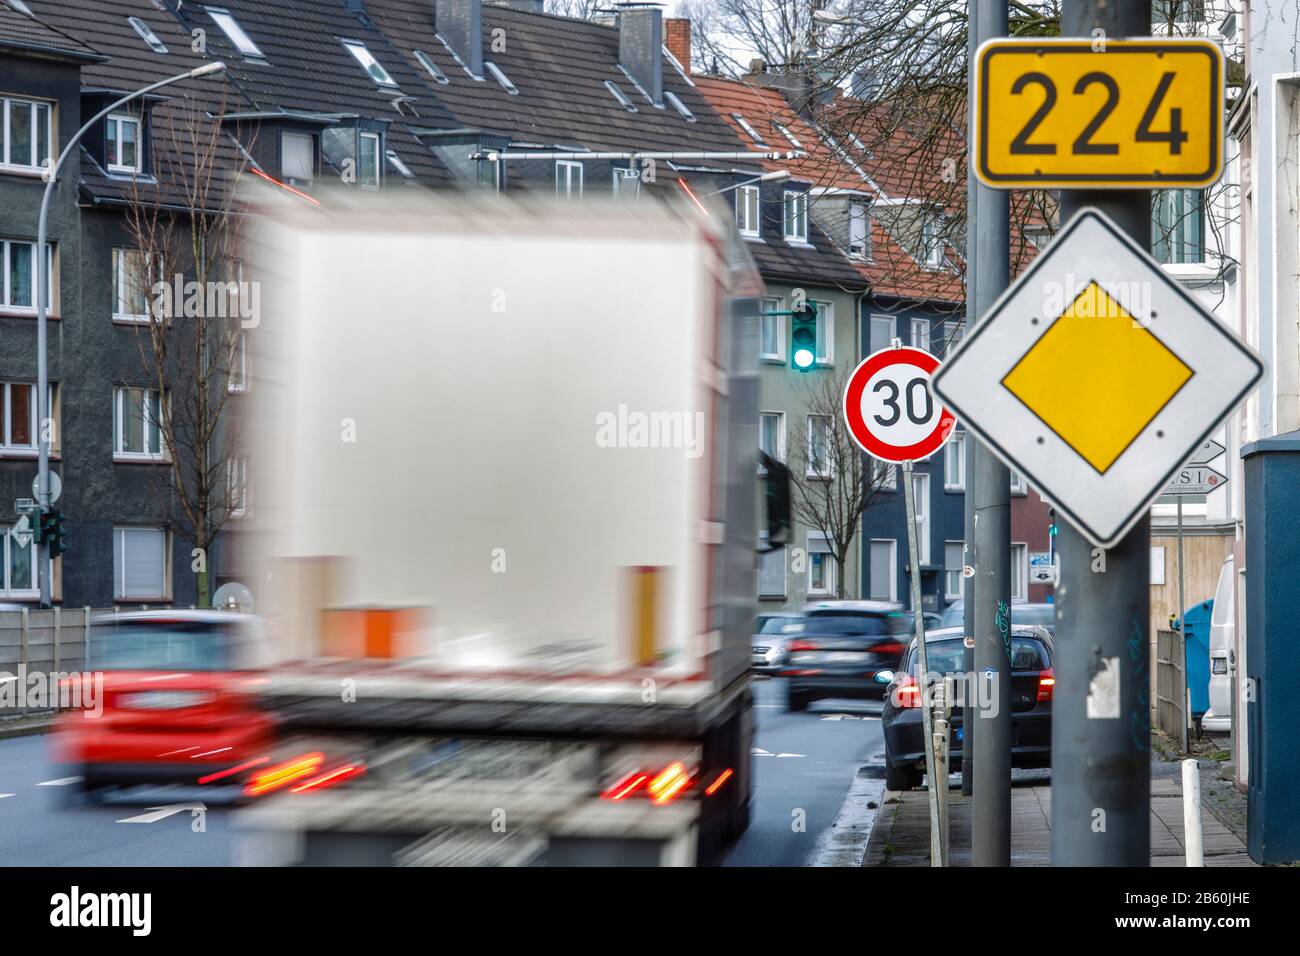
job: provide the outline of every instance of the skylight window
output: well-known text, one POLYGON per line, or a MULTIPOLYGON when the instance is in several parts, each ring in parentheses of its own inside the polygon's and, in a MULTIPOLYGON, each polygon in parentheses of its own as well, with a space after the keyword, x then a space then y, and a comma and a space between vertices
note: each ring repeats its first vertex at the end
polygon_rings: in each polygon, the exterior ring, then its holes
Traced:
POLYGON ((766 145, 761 136, 753 126, 739 113, 734 113, 730 115, 751 138, 757 145, 766 145))
POLYGON ((386 87, 396 87, 397 85, 385 68, 375 59, 366 46, 358 41, 340 38, 340 42, 349 50, 357 61, 378 85, 386 87))
POLYGON ((696 118, 680 99, 673 92, 665 90, 663 96, 674 108, 681 116, 690 122, 695 122, 696 118))
POLYGON ((155 52, 162 54, 168 53, 168 49, 149 26, 138 17, 132 16, 127 20, 135 30, 151 49, 155 52))
POLYGON ((8 0, 10 6, 17 11, 35 19, 35 15, 23 0, 8 0))
POLYGON ((209 15, 239 52, 245 57, 263 59, 264 55, 260 49, 243 29, 230 12, 222 8, 212 7, 206 7, 209 15))
POLYGON ((676 57, 665 44, 662 48, 662 53, 676 70, 683 80, 693 87, 696 86, 681 62, 676 57))
POLYGON ((630 112, 637 112, 637 109, 628 97, 611 81, 605 81, 605 86, 609 91, 624 108, 630 112))
POLYGON ((484 66, 507 92, 512 95, 518 95, 518 90, 515 86, 505 75, 495 63, 491 61, 484 61, 484 66))
POLYGON ((420 50, 415 50, 414 55, 417 60, 425 69, 436 82, 445 85, 449 84, 449 80, 426 53, 420 50))
POLYGON ((392 149, 386 151, 386 157, 388 161, 399 174, 406 178, 410 179, 414 179, 414 174, 410 169, 398 156, 392 149))
POLYGON ((797 149, 803 149, 803 145, 790 131, 787 127, 777 122, 773 121, 772 125, 780 132, 789 143, 797 149))

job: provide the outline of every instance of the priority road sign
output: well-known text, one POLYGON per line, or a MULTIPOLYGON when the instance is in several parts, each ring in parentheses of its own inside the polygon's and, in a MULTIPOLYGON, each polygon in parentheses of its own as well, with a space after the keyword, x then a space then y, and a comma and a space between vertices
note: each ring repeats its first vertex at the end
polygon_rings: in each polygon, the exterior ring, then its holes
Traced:
POLYGON ((1206 465, 1189 465, 1178 470, 1166 485, 1163 495, 1195 495, 1208 494, 1227 482, 1227 477, 1216 470, 1206 465))
POLYGON ((1169 479, 1255 387, 1265 371, 1262 361, 1197 302, 1109 218, 1094 208, 1082 209, 968 335, 933 379, 933 390, 988 447, 1028 479, 1092 542, 1106 548, 1118 541, 1160 495, 1169 479))
POLYGON ((1223 168, 1224 56, 1215 42, 1201 38, 1090 39, 998 39, 985 42, 976 53, 976 173, 984 184, 997 188, 1197 188, 1216 182, 1223 168))
POLYGON ((939 450, 949 438, 955 424, 954 416, 934 398, 930 386, 931 377, 940 364, 938 359, 924 350, 897 345, 877 351, 862 361, 851 374, 843 398, 843 414, 849 433, 860 447, 875 458, 894 463, 925 460, 939 450))

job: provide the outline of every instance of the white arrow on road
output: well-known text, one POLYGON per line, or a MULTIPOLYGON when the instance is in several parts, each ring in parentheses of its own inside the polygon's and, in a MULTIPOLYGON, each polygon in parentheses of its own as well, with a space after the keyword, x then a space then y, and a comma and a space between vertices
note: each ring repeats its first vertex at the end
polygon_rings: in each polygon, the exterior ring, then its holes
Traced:
POLYGON ((787 753, 783 752, 776 755, 779 758, 797 758, 806 757, 806 754, 791 753, 787 753))
POLYGON ((147 808, 150 812, 118 820, 117 823, 151 823, 160 821, 183 811, 206 810, 205 804, 201 802, 190 802, 158 807, 147 808))
POLYGON ((829 714, 822 717, 823 720, 838 721, 845 719, 855 720, 858 719, 863 719, 856 715, 846 714, 829 714))

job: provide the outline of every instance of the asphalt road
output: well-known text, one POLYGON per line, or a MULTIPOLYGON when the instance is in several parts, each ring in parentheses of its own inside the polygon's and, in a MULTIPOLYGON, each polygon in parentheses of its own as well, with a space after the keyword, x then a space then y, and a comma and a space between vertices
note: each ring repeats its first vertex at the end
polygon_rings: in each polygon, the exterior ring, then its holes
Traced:
POLYGON ((755 738, 756 800, 750 828, 730 853, 726 866, 808 866, 818 855, 828 831, 835 822, 858 770, 883 748, 879 702, 825 701, 812 704, 807 712, 786 712, 784 679, 772 679, 755 684, 756 730, 755 738))
POLYGON ((50 761, 48 735, 0 739, 0 866, 224 866, 231 862, 231 842, 227 808, 222 804, 234 791, 224 793, 206 788, 135 788, 116 795, 104 804, 64 808, 60 805, 65 794, 59 767, 50 761), (118 821, 153 813, 152 808, 203 802, 206 808, 197 818, 189 807, 151 822, 122 823, 118 821), (196 833, 199 822, 205 829, 196 833))

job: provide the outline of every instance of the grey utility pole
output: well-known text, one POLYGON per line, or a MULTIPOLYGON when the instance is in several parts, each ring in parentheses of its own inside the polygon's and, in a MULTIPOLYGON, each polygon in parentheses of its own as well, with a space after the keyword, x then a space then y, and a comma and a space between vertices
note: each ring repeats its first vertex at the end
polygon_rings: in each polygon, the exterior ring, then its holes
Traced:
MULTIPOLYGON (((1149 576, 1149 517, 1143 517, 1116 546, 1102 553, 1066 522, 1061 523, 1058 546, 1060 566, 1052 734, 1052 862, 1058 866, 1148 866, 1150 849, 1149 576), (1118 716, 1099 703, 1107 687, 1119 686, 1118 716)), ((1098 39, 1149 36, 1151 24, 1151 0, 1064 0, 1061 16, 1061 35, 1098 39)), ((1149 190, 1063 190, 1060 194, 1060 221, 1066 222, 1081 208, 1092 205, 1110 217, 1145 250, 1151 246, 1151 195, 1149 190)))
MULTIPOLYGON (((963 712, 963 724, 974 739, 964 743, 963 752, 974 752, 973 781, 972 866, 1010 866, 1010 835, 1011 712, 1010 699, 1010 471, 994 454, 968 436, 973 487, 966 490, 972 511, 974 585, 973 590, 974 682, 979 694, 968 693, 963 712), (979 700, 987 700, 987 706, 971 706, 979 700)), ((975 247, 973 297, 968 289, 968 313, 982 318, 1009 284, 1009 192, 975 185, 968 232, 968 247, 975 247)), ((980 0, 972 4, 971 29, 976 43, 1008 34, 1008 6, 1005 0, 980 0)))
MULTIPOLYGON (((182 80, 215 74, 225 71, 225 63, 217 61, 145 86, 115 101, 90 118, 68 141, 52 166, 44 174, 45 185, 39 214, 37 242, 34 267, 34 281, 36 286, 38 371, 37 400, 39 433, 38 450, 37 499, 42 515, 50 508, 49 451, 51 443, 47 350, 47 321, 49 277, 46 273, 46 257, 48 213, 60 170, 85 133, 102 118, 127 103, 160 88, 182 80)), ((52 605, 50 554, 50 541, 42 540, 38 554, 38 577, 41 607, 48 608, 52 605)))

